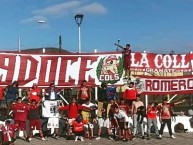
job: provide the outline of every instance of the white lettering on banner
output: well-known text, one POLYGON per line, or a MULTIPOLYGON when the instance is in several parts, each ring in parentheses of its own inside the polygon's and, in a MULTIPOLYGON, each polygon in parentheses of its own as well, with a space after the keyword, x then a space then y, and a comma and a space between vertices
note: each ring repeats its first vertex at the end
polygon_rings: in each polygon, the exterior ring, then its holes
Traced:
POLYGON ((149 92, 153 93, 154 92, 161 93, 166 92, 170 93, 173 92, 184 91, 193 90, 193 78, 181 78, 175 79, 177 78, 169 79, 154 79, 147 78, 145 79, 144 80, 145 85, 144 92, 148 93, 149 92))
POLYGON ((136 61, 135 56, 136 53, 131 53, 131 67, 149 67, 149 62, 147 57, 147 53, 141 53, 141 57, 139 61, 136 61))
MULTIPOLYGON (((153 61, 155 65, 156 68, 163 68, 168 69, 166 68, 171 68, 175 69, 175 68, 179 69, 181 68, 185 69, 186 68, 190 68, 190 63, 187 61, 186 60, 187 55, 167 55, 157 54, 156 56, 155 54, 153 61)), ((131 65, 131 66, 136 67, 148 67, 144 65, 142 66, 140 62, 134 63, 136 59, 135 56, 136 55, 130 55, 134 58, 130 59, 132 60, 131 65)), ((147 56, 142 55, 143 60, 146 56, 146 58, 148 60, 148 64, 147 62, 148 65, 151 60, 152 62, 152 58, 148 57, 148 54, 147 56)))

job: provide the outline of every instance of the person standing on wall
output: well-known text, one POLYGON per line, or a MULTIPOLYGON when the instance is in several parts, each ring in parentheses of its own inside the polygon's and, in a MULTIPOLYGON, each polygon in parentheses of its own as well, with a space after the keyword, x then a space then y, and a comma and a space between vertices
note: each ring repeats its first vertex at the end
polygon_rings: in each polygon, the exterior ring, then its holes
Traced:
POLYGON ((126 44, 126 48, 124 48, 123 55, 124 64, 125 74, 125 78, 130 80, 130 67, 131 53, 130 44, 126 44))

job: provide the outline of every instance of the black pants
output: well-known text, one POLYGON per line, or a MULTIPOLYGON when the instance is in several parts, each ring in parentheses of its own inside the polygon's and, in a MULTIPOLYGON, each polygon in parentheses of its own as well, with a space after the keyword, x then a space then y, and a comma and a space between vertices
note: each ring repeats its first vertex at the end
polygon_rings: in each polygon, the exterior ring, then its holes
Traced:
POLYGON ((169 131, 169 133, 171 137, 173 133, 172 132, 171 123, 171 119, 162 119, 161 127, 159 133, 160 134, 161 134, 162 136, 163 132, 164 129, 166 123, 169 131))

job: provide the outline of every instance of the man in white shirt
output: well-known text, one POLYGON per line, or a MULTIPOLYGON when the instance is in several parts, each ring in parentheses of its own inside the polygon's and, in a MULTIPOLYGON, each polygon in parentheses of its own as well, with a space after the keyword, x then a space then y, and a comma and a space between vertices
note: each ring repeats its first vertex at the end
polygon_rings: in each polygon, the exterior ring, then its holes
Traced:
POLYGON ((114 117, 117 127, 121 130, 123 137, 123 141, 125 142, 129 141, 127 139, 127 135, 129 135, 131 141, 132 137, 131 138, 130 124, 130 120, 126 113, 127 112, 122 111, 124 110, 119 109, 119 108, 117 105, 114 109, 115 113, 114 112, 114 117))

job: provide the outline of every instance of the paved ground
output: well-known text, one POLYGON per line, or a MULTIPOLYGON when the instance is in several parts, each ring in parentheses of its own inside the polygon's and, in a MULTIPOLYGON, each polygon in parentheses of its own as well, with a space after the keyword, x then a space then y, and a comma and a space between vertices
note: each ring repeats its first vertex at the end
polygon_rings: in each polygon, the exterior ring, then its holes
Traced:
POLYGON ((175 133, 176 139, 171 139, 167 133, 166 132, 163 136, 163 137, 161 140, 152 138, 149 140, 142 140, 141 138, 137 137, 135 140, 126 142, 118 141, 111 141, 105 138, 101 138, 100 140, 93 140, 85 139, 85 141, 84 142, 78 141, 76 142, 72 140, 66 140, 66 139, 62 137, 57 140, 53 138, 49 137, 47 141, 42 141, 37 138, 34 138, 31 142, 27 142, 21 139, 17 139, 15 145, 99 145, 97 144, 104 145, 121 144, 142 145, 146 144, 149 145, 168 145, 166 144, 173 145, 192 145, 193 143, 193 133, 175 133))

